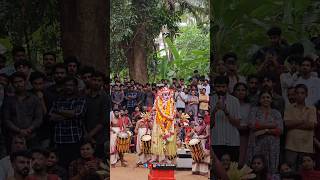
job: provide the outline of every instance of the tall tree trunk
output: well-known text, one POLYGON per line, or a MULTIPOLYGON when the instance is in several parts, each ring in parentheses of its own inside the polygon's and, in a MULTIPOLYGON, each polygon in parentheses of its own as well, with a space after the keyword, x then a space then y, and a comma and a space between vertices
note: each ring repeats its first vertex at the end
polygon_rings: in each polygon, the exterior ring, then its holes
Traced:
POLYGON ((137 29, 136 35, 135 36, 132 42, 132 47, 128 50, 127 55, 129 68, 129 72, 130 78, 142 84, 147 83, 148 79, 147 60, 147 52, 146 50, 147 46, 145 34, 145 27, 142 23, 137 29))
POLYGON ((108 8, 108 2, 105 0, 60 0, 61 23, 62 41, 63 57, 74 56, 78 57, 82 65, 89 65, 100 71, 105 72, 109 74, 107 71, 109 63, 107 60, 107 18, 109 9, 108 8))

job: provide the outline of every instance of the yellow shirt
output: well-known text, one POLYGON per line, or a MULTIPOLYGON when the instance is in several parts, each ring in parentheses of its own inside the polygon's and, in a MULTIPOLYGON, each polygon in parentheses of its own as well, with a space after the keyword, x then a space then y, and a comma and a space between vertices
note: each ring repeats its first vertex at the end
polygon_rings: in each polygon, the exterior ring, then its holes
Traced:
POLYGON ((199 102, 199 109, 202 110, 208 110, 209 106, 209 103, 207 102, 200 102, 201 101, 205 100, 209 101, 209 96, 207 95, 199 94, 199 100, 200 104, 199 102))
MULTIPOLYGON (((286 149, 297 152, 312 153, 314 152, 313 139, 314 134, 314 130, 313 129, 309 130, 300 129, 296 128, 297 129, 292 129, 288 130, 286 138, 286 149)), ((304 120, 304 125, 313 125, 317 122, 316 115, 316 108, 312 106, 307 106, 302 109, 297 108, 295 104, 288 106, 285 111, 284 118, 285 123, 289 121, 299 121, 304 120)))

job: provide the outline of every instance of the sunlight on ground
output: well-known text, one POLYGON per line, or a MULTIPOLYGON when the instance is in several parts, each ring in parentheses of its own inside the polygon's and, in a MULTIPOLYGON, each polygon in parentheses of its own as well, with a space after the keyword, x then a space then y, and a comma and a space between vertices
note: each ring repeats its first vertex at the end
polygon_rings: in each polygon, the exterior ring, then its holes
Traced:
MULTIPOLYGON (((110 179, 113 180, 136 180, 134 179, 141 180, 147 180, 149 171, 147 168, 143 168, 142 166, 138 168, 136 168, 135 164, 137 156, 134 154, 125 154, 125 158, 128 162, 128 167, 121 167, 120 162, 117 164, 116 168, 111 168, 110 171, 110 179)), ((196 175, 192 175, 191 172, 191 168, 190 171, 176 171, 175 174, 176 180, 206 180, 209 178, 207 177, 196 175)))

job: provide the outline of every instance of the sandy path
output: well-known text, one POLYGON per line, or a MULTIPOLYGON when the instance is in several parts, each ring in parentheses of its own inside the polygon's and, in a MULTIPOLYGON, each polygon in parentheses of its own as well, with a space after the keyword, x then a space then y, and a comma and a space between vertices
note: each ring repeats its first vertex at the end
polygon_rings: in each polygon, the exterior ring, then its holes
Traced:
MULTIPOLYGON (((117 168, 111 168, 110 171, 110 179, 113 180, 147 180, 149 171, 147 168, 140 167, 138 168, 135 167, 136 155, 134 154, 125 154, 125 158, 128 162, 128 167, 121 167, 119 162, 116 167, 117 168)), ((191 172, 191 168, 190 171, 175 171, 175 174, 176 180, 206 180, 209 178, 201 176, 197 175, 192 175, 191 172)))

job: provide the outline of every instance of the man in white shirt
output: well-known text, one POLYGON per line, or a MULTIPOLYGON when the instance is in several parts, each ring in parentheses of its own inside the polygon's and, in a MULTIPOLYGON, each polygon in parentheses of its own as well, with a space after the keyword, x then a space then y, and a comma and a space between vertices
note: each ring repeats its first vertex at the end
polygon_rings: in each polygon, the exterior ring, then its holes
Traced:
POLYGON ((185 112, 185 103, 187 99, 187 96, 183 91, 181 86, 179 86, 178 85, 177 90, 174 95, 174 98, 176 103, 176 107, 178 111, 182 110, 180 111, 185 112))
MULTIPOLYGON (((11 155, 8 155, 0 160, 0 180, 5 180, 9 177, 14 175, 14 171, 11 163, 10 156, 11 155)), ((11 153, 23 150, 26 150, 26 142, 25 138, 18 136, 16 136, 12 138, 11 147, 11 153)))
POLYGON ((206 90, 206 95, 209 95, 210 93, 210 86, 208 82, 210 81, 207 79, 205 79, 203 84, 203 88, 207 89, 206 90))
POLYGON ((288 98, 288 88, 290 88, 294 86, 294 84, 298 78, 298 74, 297 69, 298 71, 299 62, 303 59, 299 56, 290 56, 287 61, 288 61, 288 70, 280 75, 280 80, 282 92, 282 96, 283 96, 286 103, 286 105, 290 104, 288 98))
POLYGON ((304 84, 307 86, 308 90, 308 95, 305 102, 306 102, 306 105, 314 105, 319 99, 320 101, 320 79, 317 77, 312 76, 313 59, 312 59, 309 57, 304 57, 300 65, 300 75, 294 85, 300 84, 304 84))
POLYGON ((214 81, 216 94, 213 95, 212 100, 214 121, 214 126, 211 131, 212 143, 212 149, 219 159, 225 153, 231 154, 232 161, 238 161, 240 141, 238 128, 240 124, 240 104, 238 99, 228 93, 228 85, 229 81, 228 77, 224 76, 217 76, 214 81))
POLYGON ((206 89, 206 93, 204 94, 209 95, 210 93, 210 85, 208 84, 208 80, 206 79, 202 82, 203 81, 199 81, 202 83, 199 83, 198 87, 197 85, 198 90, 198 94, 200 94, 204 87, 206 89))

